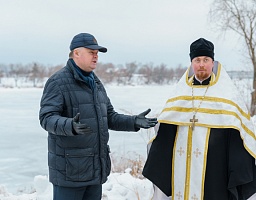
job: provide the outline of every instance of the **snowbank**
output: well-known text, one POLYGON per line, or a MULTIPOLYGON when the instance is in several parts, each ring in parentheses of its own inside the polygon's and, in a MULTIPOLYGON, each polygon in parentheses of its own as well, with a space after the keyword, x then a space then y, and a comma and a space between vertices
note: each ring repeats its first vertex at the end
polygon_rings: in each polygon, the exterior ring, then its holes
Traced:
MULTIPOLYGON (((103 186, 103 195, 102 200, 124 200, 128 199, 137 200, 135 199, 144 200, 149 200, 152 196, 153 192, 152 188, 152 184, 146 179, 141 179, 135 178, 130 175, 130 169, 127 169, 125 173, 111 173, 109 177, 107 182, 103 186)), ((4 186, 0 186, 0 200, 48 200, 52 199, 52 186, 49 182, 47 176, 43 176, 39 175, 34 178, 34 184, 35 190, 33 193, 29 194, 14 195, 8 192, 4 186)))

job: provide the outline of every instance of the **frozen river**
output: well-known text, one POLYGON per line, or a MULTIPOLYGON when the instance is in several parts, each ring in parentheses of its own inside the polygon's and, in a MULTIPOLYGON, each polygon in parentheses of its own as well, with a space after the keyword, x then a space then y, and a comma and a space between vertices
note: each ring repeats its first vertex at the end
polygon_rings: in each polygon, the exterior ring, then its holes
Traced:
MULTIPOLYGON (((35 175, 48 175, 47 158, 47 133, 41 127, 39 123, 38 116, 40 99, 42 94, 42 89, 37 89, 33 88, 27 89, 8 89, 0 88, 0 133, 1 137, 0 142, 0 185, 6 186, 9 191, 15 193, 19 190, 29 191, 32 187, 33 179, 35 175)), ((117 112, 128 114, 138 114, 150 107, 152 110, 149 116, 154 117, 158 115, 167 99, 170 86, 107 86, 106 89, 114 107, 117 112)), ((109 143, 111 148, 111 152, 116 155, 127 156, 133 154, 140 155, 145 158, 146 156, 146 145, 148 141, 154 133, 152 129, 148 131, 143 130, 137 133, 130 133, 110 131, 110 139, 109 143)))

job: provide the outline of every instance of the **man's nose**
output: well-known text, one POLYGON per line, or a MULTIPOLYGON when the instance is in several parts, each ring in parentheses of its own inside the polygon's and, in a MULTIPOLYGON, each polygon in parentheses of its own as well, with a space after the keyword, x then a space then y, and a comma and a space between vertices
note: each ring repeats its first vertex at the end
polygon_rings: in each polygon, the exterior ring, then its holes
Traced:
POLYGON ((199 66, 201 66, 199 67, 204 66, 204 61, 200 61, 199 66))

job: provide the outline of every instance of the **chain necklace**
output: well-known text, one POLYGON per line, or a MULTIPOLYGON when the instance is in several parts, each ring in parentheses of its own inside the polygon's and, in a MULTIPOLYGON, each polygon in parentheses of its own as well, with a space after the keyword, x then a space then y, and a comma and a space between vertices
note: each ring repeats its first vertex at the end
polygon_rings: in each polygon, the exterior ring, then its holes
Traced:
POLYGON ((189 122, 192 122, 190 126, 188 127, 192 128, 192 132, 193 131, 195 126, 195 122, 198 122, 198 118, 197 120, 195 117, 204 99, 210 85, 209 83, 208 85, 200 102, 199 103, 198 107, 196 108, 195 109, 194 101, 195 97, 194 96, 194 89, 193 84, 194 86, 194 80, 192 83, 192 102, 193 114, 193 118, 189 120, 191 121, 189 122))

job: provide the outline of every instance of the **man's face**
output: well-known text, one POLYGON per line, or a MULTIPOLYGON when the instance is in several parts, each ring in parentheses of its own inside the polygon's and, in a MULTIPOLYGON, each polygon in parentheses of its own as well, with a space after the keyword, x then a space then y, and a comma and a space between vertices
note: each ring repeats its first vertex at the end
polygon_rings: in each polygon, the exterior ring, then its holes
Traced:
POLYGON ((83 70, 87 72, 91 72, 92 71, 96 68, 98 59, 98 50, 94 50, 82 47, 81 47, 74 50, 74 56, 73 58, 76 64, 83 70))
POLYGON ((214 60, 213 62, 212 58, 205 56, 198 56, 200 57, 196 57, 192 60, 191 65, 193 69, 195 75, 198 80, 202 81, 208 78, 212 72, 212 71, 214 64, 214 60))

